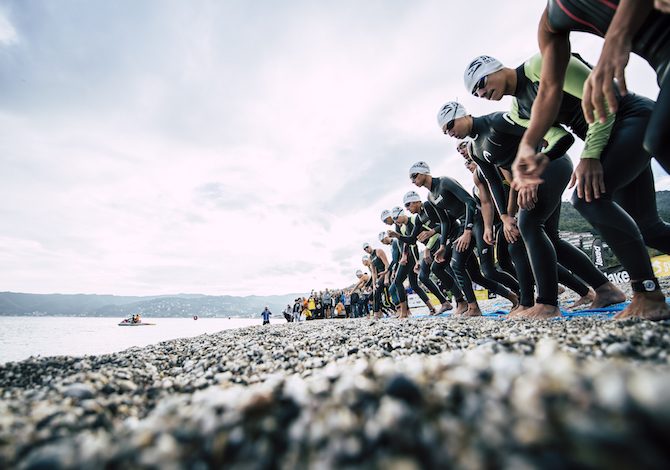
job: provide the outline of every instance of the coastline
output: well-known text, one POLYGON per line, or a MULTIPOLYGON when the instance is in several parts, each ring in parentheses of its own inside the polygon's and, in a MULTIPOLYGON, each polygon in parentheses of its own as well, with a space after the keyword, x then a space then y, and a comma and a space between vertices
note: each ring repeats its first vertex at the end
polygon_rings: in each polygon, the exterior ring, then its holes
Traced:
POLYGON ((222 465, 247 468, 344 467, 421 468, 450 465, 470 468, 493 467, 586 466, 663 466, 669 458, 664 441, 652 438, 670 434, 670 322, 615 321, 597 318, 534 322, 449 318, 429 318, 404 321, 335 320, 247 327, 98 356, 36 358, 0 366, 0 467, 34 468, 45 465, 55 468, 146 467, 175 468, 222 465))

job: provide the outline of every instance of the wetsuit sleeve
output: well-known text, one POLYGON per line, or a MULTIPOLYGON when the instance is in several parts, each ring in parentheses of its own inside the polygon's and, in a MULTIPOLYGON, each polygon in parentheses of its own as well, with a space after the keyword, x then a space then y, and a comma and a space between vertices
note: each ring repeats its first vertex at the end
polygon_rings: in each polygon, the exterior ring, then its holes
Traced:
POLYGON ((439 212, 438 211, 438 215, 440 220, 440 245, 446 246, 449 240, 448 239, 449 230, 450 230, 451 221, 447 219, 444 215, 439 212))
POLYGON ((429 250, 433 248, 434 247, 436 243, 438 243, 441 237, 442 236, 438 233, 437 233, 431 237, 426 243, 425 245, 429 250))
POLYGON ((441 184, 440 193, 445 197, 449 197, 449 195, 445 193, 450 193, 465 205, 465 229, 472 229, 476 212, 476 203, 473 197, 455 180, 449 177, 441 178, 441 184))
POLYGON ((414 225, 412 232, 408 235, 404 235, 400 234, 401 235, 397 238, 401 241, 406 244, 413 245, 416 243, 417 238, 419 234, 423 229, 422 225, 418 221, 414 225))
MULTIPOLYGON (((544 140, 548 143, 542 150, 551 160, 560 157, 566 153, 575 141, 574 136, 569 132, 559 126, 552 126, 545 135, 544 140)), ((529 126, 530 120, 520 117, 518 102, 514 97, 511 109, 509 114, 512 120, 517 124, 525 128, 529 126)))
POLYGON ((478 166, 488 185, 495 204, 498 210, 498 212, 501 216, 507 214, 507 199, 502 179, 498 170, 494 165, 476 156, 473 157, 478 166))
MULTIPOLYGON (((580 158, 585 159, 600 159, 601 154, 608 142, 615 122, 616 114, 611 112, 606 102, 607 115, 605 123, 601 123, 597 115, 593 123, 588 125, 588 129, 585 139, 584 149, 580 158)), ((571 55, 568 63, 563 88, 564 92, 574 96, 581 100, 583 95, 583 88, 591 69, 578 59, 571 55)), ((540 73, 542 62, 541 54, 537 54, 527 61, 524 65, 524 71, 527 77, 534 82, 540 82, 540 73)))
POLYGON ((392 258, 391 262, 389 266, 389 271, 392 272, 394 271, 398 264, 400 256, 400 252, 399 243, 397 240, 394 240, 391 245, 392 258))

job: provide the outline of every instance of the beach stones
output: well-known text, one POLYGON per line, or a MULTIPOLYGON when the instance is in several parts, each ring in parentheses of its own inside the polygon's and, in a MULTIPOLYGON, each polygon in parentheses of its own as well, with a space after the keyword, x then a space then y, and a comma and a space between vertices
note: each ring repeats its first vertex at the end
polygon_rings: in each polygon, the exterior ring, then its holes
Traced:
POLYGON ((207 468, 213 466, 303 468, 362 467, 366 468, 499 467, 517 468, 560 467, 619 467, 629 465, 664 468, 669 461, 665 444, 652 436, 670 435, 670 367, 667 352, 670 348, 670 322, 614 321, 596 318, 534 322, 432 317, 402 321, 337 320, 253 327, 158 344, 107 355, 82 358, 34 358, 0 366, 0 467, 38 468, 105 467, 207 468))

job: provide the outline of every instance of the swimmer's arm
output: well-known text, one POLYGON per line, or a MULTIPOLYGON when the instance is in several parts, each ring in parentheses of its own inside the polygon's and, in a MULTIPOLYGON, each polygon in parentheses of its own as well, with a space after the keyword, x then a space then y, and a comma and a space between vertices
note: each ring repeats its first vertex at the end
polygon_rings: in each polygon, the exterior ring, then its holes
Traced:
POLYGON ((481 209, 484 226, 484 228, 488 228, 493 226, 494 214, 494 210, 491 197, 488 186, 483 182, 481 181, 476 172, 473 175, 473 179, 479 191, 479 198, 481 202, 481 209))
POLYGON ((542 58, 541 78, 537 96, 532 106, 530 124, 523 136, 519 148, 525 148, 531 153, 539 146, 544 136, 556 119, 561 103, 563 88, 567 66, 570 59, 570 42, 568 33, 559 33, 552 31, 549 25, 547 9, 544 10, 538 29, 538 41, 542 58))

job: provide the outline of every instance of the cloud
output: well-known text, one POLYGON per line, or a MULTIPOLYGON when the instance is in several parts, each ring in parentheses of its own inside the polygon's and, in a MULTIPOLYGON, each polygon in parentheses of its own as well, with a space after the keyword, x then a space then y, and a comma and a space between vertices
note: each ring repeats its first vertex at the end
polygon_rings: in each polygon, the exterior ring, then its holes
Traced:
MULTIPOLYGON (((507 108, 509 101, 491 103, 469 97, 462 86, 462 69, 474 55, 489 53, 512 65, 536 52, 535 25, 544 4, 531 1, 510 18, 503 2, 487 2, 480 6, 488 14, 474 16, 471 4, 436 0, 320 3, 298 0, 280 5, 273 2, 179 2, 121 0, 117 2, 14 2, 0 12, 0 165, 0 199, 10 202, 0 207, 3 256, 0 268, 0 287, 29 292, 102 292, 122 294, 165 294, 185 291, 212 294, 275 294, 349 285, 360 262, 362 240, 376 241, 381 210, 400 204, 403 193, 412 188, 406 170, 417 160, 428 161, 436 174, 450 174, 469 189, 471 180, 454 149, 455 141, 441 134, 434 120, 437 109, 444 102, 458 97, 474 115, 507 108), (472 46, 472 30, 480 41, 486 48, 472 46)), ((628 81, 655 95, 652 70, 632 57, 628 81)), ((576 45, 598 50, 578 37, 576 45)))
POLYGON ((0 47, 5 46, 10 46, 15 44, 19 42, 19 38, 17 33, 10 21, 7 17, 5 12, 0 9, 0 47))

